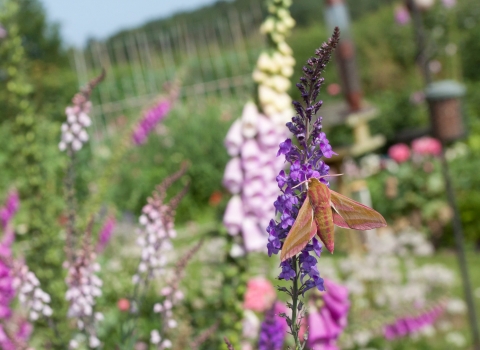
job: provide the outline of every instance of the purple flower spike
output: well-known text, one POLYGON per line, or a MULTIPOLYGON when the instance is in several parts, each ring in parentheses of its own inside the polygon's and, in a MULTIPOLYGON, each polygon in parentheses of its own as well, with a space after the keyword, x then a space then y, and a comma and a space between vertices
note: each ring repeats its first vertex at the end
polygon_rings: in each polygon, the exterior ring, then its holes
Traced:
MULTIPOLYGON (((339 32, 337 27, 331 39, 316 50, 315 56, 309 59, 303 70, 304 74, 297 85, 302 97, 303 103, 294 100, 293 104, 296 114, 286 126, 297 140, 298 144, 289 139, 280 143, 277 156, 284 155, 286 161, 290 166, 289 171, 281 170, 276 178, 278 186, 282 192, 273 204, 280 219, 270 224, 267 230, 270 235, 267 245, 269 255, 276 254, 280 251, 282 243, 297 218, 299 210, 306 197, 306 187, 298 185, 310 178, 321 178, 322 182, 327 183, 325 177, 330 169, 322 158, 331 158, 335 154, 325 134, 322 130, 322 117, 316 115, 324 102, 317 99, 324 80, 322 73, 330 59, 331 55, 339 40, 339 32)), ((297 275, 291 266, 292 260, 290 259, 282 263, 282 272, 279 276, 280 279, 292 279, 300 276, 302 283, 302 293, 314 287, 321 291, 324 290, 323 280, 320 276, 317 266, 317 260, 310 252, 320 258, 321 250, 321 244, 315 239, 300 252, 300 268, 297 275)))
POLYGON ((19 197, 17 191, 13 190, 11 191, 10 191, 7 197, 6 202, 4 207, 0 209, 0 221, 3 229, 7 229, 6 228, 12 219, 13 217, 17 212, 19 208, 19 197))
POLYGON ((287 329, 287 325, 285 319, 278 315, 281 313, 285 313, 286 309, 284 305, 279 302, 276 302, 271 309, 267 311, 265 315, 265 319, 262 323, 259 338, 258 350, 279 350, 283 349, 283 345, 286 334, 287 329))
POLYGON ((433 308, 425 310, 417 314, 399 318, 392 323, 388 324, 383 327, 383 332, 384 336, 387 340, 391 340, 409 335, 409 334, 413 334, 425 327, 431 325, 441 316, 445 309, 445 305, 442 303, 440 303, 433 308))
POLYGON ((158 123, 163 120, 171 109, 171 102, 168 100, 162 100, 152 108, 145 113, 143 117, 138 124, 132 135, 133 140, 136 145, 140 145, 145 143, 148 137, 148 136, 158 123))
POLYGON ((96 249, 97 252, 102 252, 108 244, 111 238, 116 222, 114 218, 112 217, 108 217, 105 222, 100 232, 98 242, 96 249))

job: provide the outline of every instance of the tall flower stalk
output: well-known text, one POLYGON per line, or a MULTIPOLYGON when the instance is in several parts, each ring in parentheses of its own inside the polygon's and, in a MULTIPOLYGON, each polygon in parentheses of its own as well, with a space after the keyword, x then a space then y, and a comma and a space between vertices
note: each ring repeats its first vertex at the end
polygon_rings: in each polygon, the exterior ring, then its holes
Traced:
MULTIPOLYGON (((335 28, 332 37, 318 49, 303 68, 303 75, 296 86, 301 93, 303 103, 295 101, 293 103, 296 113, 291 122, 287 123, 287 127, 296 139, 297 144, 291 139, 287 139, 280 144, 277 156, 284 155, 286 161, 291 166, 288 172, 281 170, 276 179, 281 192, 274 204, 279 219, 270 221, 267 231, 269 235, 267 247, 269 256, 276 254, 281 250, 283 242, 295 221, 301 205, 306 197, 306 186, 301 183, 312 177, 318 178, 323 177, 319 180, 328 184, 323 176, 328 174, 329 168, 321 158, 329 158, 334 154, 326 136, 322 131, 322 117, 316 115, 323 103, 318 97, 320 89, 324 82, 322 74, 333 52, 339 41, 339 29, 335 28)), ((278 278, 292 281, 292 285, 288 289, 282 286, 279 290, 288 294, 292 301, 287 305, 292 311, 291 317, 285 315, 290 331, 294 338, 295 344, 295 349, 301 349, 299 335, 301 315, 303 308, 303 302, 299 299, 308 290, 314 287, 321 291, 325 290, 317 265, 316 255, 320 257, 322 247, 317 239, 313 238, 312 242, 308 244, 299 254, 281 263, 281 271, 278 278)))
POLYGON ((88 115, 91 110, 90 96, 94 88, 105 78, 106 73, 104 69, 100 75, 89 82, 86 87, 76 94, 72 99, 72 106, 68 106, 65 111, 66 115, 66 122, 62 124, 61 131, 61 140, 58 146, 60 151, 66 151, 69 159, 65 181, 65 191, 67 206, 67 234, 66 243, 67 263, 72 265, 75 259, 77 239, 76 234, 76 227, 77 205, 75 195, 75 155, 89 139, 88 134, 85 129, 91 125, 91 120, 88 115))

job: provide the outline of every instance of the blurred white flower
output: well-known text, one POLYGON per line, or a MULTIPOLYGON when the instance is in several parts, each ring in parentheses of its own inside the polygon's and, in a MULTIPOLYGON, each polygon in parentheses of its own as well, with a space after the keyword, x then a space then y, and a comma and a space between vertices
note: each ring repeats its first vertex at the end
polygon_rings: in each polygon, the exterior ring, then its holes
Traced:
POLYGON ((150 334, 150 342, 153 344, 159 344, 161 340, 161 338, 160 334, 158 330, 152 330, 150 334))
POLYGON ((422 10, 426 10, 430 8, 435 4, 435 0, 415 0, 415 3, 418 8, 422 10))
POLYGON ((456 298, 453 298, 448 301, 447 306, 447 311, 452 314, 463 314, 467 311, 467 307, 464 301, 460 299, 456 298))
POLYGON ((452 331, 447 334, 445 339, 447 342, 448 343, 459 348, 464 348, 467 343, 467 342, 463 334, 457 331, 452 331))

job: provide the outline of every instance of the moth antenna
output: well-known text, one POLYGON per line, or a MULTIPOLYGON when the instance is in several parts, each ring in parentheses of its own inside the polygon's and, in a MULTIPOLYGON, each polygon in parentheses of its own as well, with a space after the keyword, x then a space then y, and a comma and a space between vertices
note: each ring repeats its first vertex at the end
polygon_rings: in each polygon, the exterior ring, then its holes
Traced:
POLYGON ((331 177, 342 176, 345 174, 328 174, 326 175, 320 176, 319 179, 326 177, 331 177))
POLYGON ((291 188, 293 189, 304 184, 305 183, 307 183, 307 189, 308 187, 308 183, 309 179, 306 180, 301 182, 295 186, 291 188))

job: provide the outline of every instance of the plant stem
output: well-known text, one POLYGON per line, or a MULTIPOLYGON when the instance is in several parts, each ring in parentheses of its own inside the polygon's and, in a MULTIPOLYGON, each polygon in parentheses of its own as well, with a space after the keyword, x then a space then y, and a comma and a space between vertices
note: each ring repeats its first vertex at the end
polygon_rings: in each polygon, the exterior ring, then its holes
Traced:
POLYGON ((295 273, 295 278, 293 279, 292 300, 292 315, 291 324, 290 328, 295 341, 295 349, 298 350, 300 349, 300 344, 298 332, 299 332, 299 328, 297 324, 297 308, 299 296, 298 293, 298 285, 297 262, 297 255, 292 260, 293 269, 295 273))

